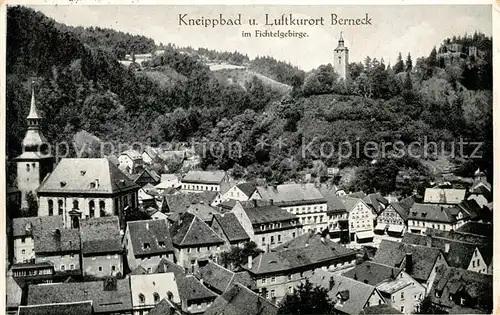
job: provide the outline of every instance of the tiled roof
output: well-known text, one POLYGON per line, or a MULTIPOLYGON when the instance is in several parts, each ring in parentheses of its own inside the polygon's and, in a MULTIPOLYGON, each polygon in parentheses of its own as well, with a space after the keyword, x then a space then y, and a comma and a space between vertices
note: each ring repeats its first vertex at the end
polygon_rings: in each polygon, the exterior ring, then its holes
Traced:
POLYGON ((280 251, 290 249, 296 249, 305 248, 311 246, 318 248, 322 251, 332 251, 340 255, 349 254, 356 254, 353 250, 347 248, 327 238, 323 238, 320 234, 305 233, 271 250, 274 251, 280 251))
POLYGON ((387 207, 392 207, 400 216, 404 221, 408 220, 408 216, 409 214, 410 208, 405 208, 401 203, 397 202, 393 202, 387 207))
POLYGON ((173 223, 171 231, 173 236, 172 240, 174 245, 179 246, 197 246, 215 244, 223 244, 224 240, 219 237, 205 222, 198 217, 190 213, 183 213, 178 222, 173 223))
POLYGON ((218 192, 212 191, 206 191, 198 193, 183 193, 172 195, 165 195, 165 201, 167 205, 170 212, 174 212, 180 214, 186 212, 189 207, 193 204, 200 203, 208 204, 209 205, 214 201, 218 194, 218 192))
POLYGON ((330 246, 318 245, 308 245, 310 246, 292 248, 274 252, 263 253, 253 259, 252 268, 247 270, 251 273, 256 274, 263 274, 287 271, 313 265, 327 263, 339 259, 347 257, 347 259, 355 259, 355 252, 341 246, 337 248, 327 248, 330 246))
POLYGON ((489 238, 493 238, 493 226, 491 223, 487 223, 475 222, 471 221, 466 223, 457 229, 456 232, 460 232, 470 234, 487 237, 489 238))
POLYGON ((235 213, 227 213, 225 214, 217 214, 213 216, 213 220, 217 221, 221 227, 225 235, 230 242, 235 242, 240 241, 249 240, 249 237, 240 223, 237 219, 235 213))
POLYGON ((229 211, 233 209, 233 208, 236 204, 237 201, 232 199, 230 199, 228 200, 223 202, 218 205, 219 208, 224 209, 229 211))
POLYGON ((149 146, 145 147, 142 153, 147 153, 153 161, 157 158, 158 154, 157 150, 156 149, 149 146))
POLYGON ((51 230, 61 228, 63 228, 63 216, 56 215, 58 216, 27 217, 17 218, 12 219, 13 235, 15 237, 27 236, 31 235, 34 230, 42 229, 45 230, 51 230))
POLYGON ((91 254, 117 253, 123 250, 121 240, 120 230, 118 217, 114 216, 107 217, 80 219, 80 235, 82 246, 82 255, 91 254))
POLYGON ((135 160, 142 160, 142 156, 141 153, 135 150, 127 150, 123 152, 119 155, 127 155, 130 159, 135 160))
POLYGON ((344 273, 343 272, 343 276, 365 283, 376 286, 388 279, 394 280, 398 276, 401 271, 400 269, 374 262, 370 261, 366 261, 361 264, 355 266, 356 267, 344 273))
POLYGON ((59 304, 37 305, 24 306, 20 306, 19 309, 18 315, 64 315, 68 314, 75 315, 89 315, 93 314, 92 309, 92 301, 86 301, 88 302, 67 303, 59 304))
POLYGON ((382 211, 389 204, 388 200, 383 197, 380 193, 374 193, 367 195, 363 200, 370 206, 371 206, 374 211, 379 215, 382 211))
POLYGON ((132 221, 127 223, 127 228, 130 234, 131 243, 132 243, 133 254, 137 257, 145 255, 149 255, 173 252, 174 250, 168 226, 166 220, 150 220, 132 221), (144 244, 148 243, 148 249, 144 248, 144 244))
POLYGON ((206 311, 204 315, 218 315, 222 314, 227 315, 277 315, 278 311, 278 307, 244 286, 238 283, 218 297, 206 311))
POLYGON ((240 189, 247 197, 251 197, 251 196, 254 192, 256 188, 253 184, 249 183, 242 183, 237 185, 238 189, 240 189))
POLYGON ((328 290, 328 296, 335 302, 339 300, 338 295, 343 296, 343 302, 342 306, 336 305, 335 308, 340 311, 347 314, 358 314, 362 311, 370 297, 376 289, 374 286, 367 284, 342 276, 338 275, 322 270, 317 270, 313 276, 309 280, 312 284, 320 286, 328 290))
POLYGON ((415 203, 411 208, 409 214, 408 219, 412 220, 427 221, 437 222, 452 223, 457 221, 456 215, 453 215, 451 208, 438 205, 430 204, 425 204, 415 203))
POLYGON ((426 188, 424 198, 424 202, 427 203, 450 204, 457 204, 464 200, 466 191, 465 189, 454 189, 432 188, 426 188))
POLYGON ((196 276, 203 281, 203 283, 213 289, 220 294, 231 288, 234 284, 236 282, 240 283, 245 286, 253 290, 256 288, 256 283, 247 272, 240 272, 236 273, 225 268, 213 262, 209 261, 208 264, 200 268, 196 276))
POLYGON ((200 218, 204 221, 207 222, 211 221, 213 217, 213 215, 221 213, 216 209, 214 208, 209 205, 202 203, 195 203, 197 204, 192 204, 188 207, 187 212, 191 213, 198 216, 200 218))
POLYGON ((175 277, 179 277, 184 275, 184 270, 182 267, 167 259, 156 256, 142 261, 139 266, 134 269, 130 274, 133 275, 156 274, 166 273, 170 272, 174 273, 175 277))
POLYGON ((253 224, 257 224, 282 221, 297 220, 298 222, 298 217, 281 208, 276 205, 266 204, 266 201, 254 200, 246 201, 239 202, 252 223, 253 224))
POLYGON ((154 308, 148 311, 148 315, 174 315, 178 313, 177 311, 176 313, 176 307, 170 302, 166 299, 162 299, 154 308))
POLYGON ((132 190, 136 190, 140 187, 131 180, 111 162, 105 158, 63 158, 56 166, 54 170, 42 183, 37 193, 67 193, 110 194, 132 190))
POLYGON ((326 201, 327 203, 327 209, 329 213, 347 212, 346 208, 344 204, 340 198, 336 196, 336 192, 333 190, 323 186, 318 189, 326 201))
POLYGON ((5 291, 6 295, 6 307, 9 308, 14 308, 19 306, 22 302, 23 293, 23 289, 19 283, 11 276, 9 271, 9 273, 6 277, 5 283, 6 283, 5 291))
POLYGON ((450 295, 453 296, 456 294, 464 293, 473 299, 477 299, 473 305, 467 305, 469 309, 471 308, 484 311, 491 313, 493 304, 493 279, 492 275, 483 274, 462 269, 444 266, 439 266, 436 271, 436 276, 431 291, 429 295, 432 302, 442 307, 454 308, 455 313, 459 311, 461 307, 454 300, 450 299, 450 295), (435 296, 437 291, 439 297, 435 296))
POLYGON ((77 302, 92 300, 94 312, 131 312, 132 306, 130 283, 128 279, 118 279, 116 286, 116 290, 112 290, 108 291, 104 289, 104 281, 78 282, 36 285, 29 285, 28 292, 28 305, 77 302))
POLYGON ((179 292, 180 298, 183 301, 188 301, 200 299, 206 299, 211 298, 216 299, 217 295, 208 289, 197 279, 192 275, 188 275, 186 276, 176 277, 176 280, 179 292))
POLYGON ((267 187, 260 186, 256 187, 257 190, 262 199, 267 200, 273 200, 276 205, 280 205, 282 206, 287 205, 302 204, 314 202, 315 203, 326 202, 319 190, 312 184, 282 184, 284 185, 272 186, 265 186, 267 187))
POLYGON ((360 191, 358 192, 356 192, 348 194, 345 196, 347 197, 359 199, 363 199, 367 196, 364 192, 360 191))
POLYGON ((33 235, 34 243, 34 250, 37 255, 42 254, 56 253, 71 252, 80 252, 80 235, 79 230, 73 229, 57 229, 55 230, 45 229, 43 230, 38 230, 34 231, 33 235))
POLYGON ((390 266, 398 268, 404 268, 406 265, 406 254, 411 252, 413 265, 412 271, 409 274, 417 280, 422 280, 426 281, 429 277, 438 257, 441 252, 439 249, 416 245, 407 244, 385 240, 382 240, 373 261, 390 266))
POLYGON ((211 184, 220 184, 223 180, 226 175, 226 173, 222 171, 190 171, 180 180, 184 183, 188 183, 211 184))

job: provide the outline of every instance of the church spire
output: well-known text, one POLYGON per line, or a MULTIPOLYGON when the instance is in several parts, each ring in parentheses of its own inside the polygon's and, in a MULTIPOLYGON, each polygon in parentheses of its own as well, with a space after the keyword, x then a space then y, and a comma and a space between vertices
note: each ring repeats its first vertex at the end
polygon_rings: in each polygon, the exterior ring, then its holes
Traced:
POLYGON ((344 45, 344 41, 342 35, 342 31, 340 32, 339 45, 345 46, 344 45))
POLYGON ((32 93, 30 109, 29 113, 27 117, 28 125, 29 129, 34 129, 38 128, 39 120, 41 120, 41 117, 38 112, 36 106, 35 96, 34 85, 34 80, 32 83, 32 93))

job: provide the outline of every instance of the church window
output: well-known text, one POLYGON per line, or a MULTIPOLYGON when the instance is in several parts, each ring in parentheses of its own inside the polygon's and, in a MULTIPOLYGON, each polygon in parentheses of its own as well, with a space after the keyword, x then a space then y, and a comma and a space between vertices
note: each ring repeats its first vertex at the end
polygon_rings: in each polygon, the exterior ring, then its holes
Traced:
POLYGON ((53 215, 53 201, 54 200, 50 199, 48 201, 48 215, 51 216, 53 215))
POLYGON ((95 203, 92 199, 90 202, 89 200, 89 215, 92 219, 95 215, 95 203))
POLYGON ((59 215, 63 215, 63 200, 58 200, 58 213, 59 215))
POLYGON ((74 200, 73 203, 73 209, 79 209, 79 204, 78 200, 74 200))
POLYGON ((154 303, 156 304, 160 302, 160 297, 158 293, 156 291, 153 295, 154 299, 154 303))
POLYGON ((139 295, 139 302, 141 303, 145 303, 145 297, 142 293, 140 294, 139 295))
POLYGON ((102 200, 100 201, 99 202, 100 215, 101 217, 105 216, 105 201, 102 200))

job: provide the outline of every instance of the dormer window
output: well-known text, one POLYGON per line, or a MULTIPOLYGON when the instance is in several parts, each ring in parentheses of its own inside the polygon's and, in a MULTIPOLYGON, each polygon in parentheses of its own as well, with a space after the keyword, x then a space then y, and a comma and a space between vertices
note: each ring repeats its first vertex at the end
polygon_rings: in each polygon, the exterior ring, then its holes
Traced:
POLYGON ((81 176, 83 176, 87 173, 86 172, 85 170, 81 170, 80 172, 81 176))
POLYGON ((145 250, 149 250, 150 248, 150 244, 148 243, 143 243, 143 249, 145 250))
POLYGON ((90 188, 96 188, 96 186, 95 182, 91 182, 90 184, 90 188))
POLYGON ((158 243, 159 247, 165 248, 165 242, 161 241, 159 242, 158 243))

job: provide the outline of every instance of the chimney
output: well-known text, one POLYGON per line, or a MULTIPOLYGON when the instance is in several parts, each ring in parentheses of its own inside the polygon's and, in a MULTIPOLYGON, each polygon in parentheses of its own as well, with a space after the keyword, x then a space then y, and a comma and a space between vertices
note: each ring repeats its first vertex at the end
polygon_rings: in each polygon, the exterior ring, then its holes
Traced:
POLYGON ((257 199, 253 199, 253 205, 255 209, 257 206, 257 199))
POLYGON ((405 271, 409 274, 411 274, 413 269, 412 253, 406 253, 406 260, 405 271))
POLYGON ((331 276, 329 280, 329 290, 332 290, 334 286, 335 282, 333 276, 331 276))
POLYGON ((117 289, 117 280, 115 277, 111 276, 108 276, 104 278, 103 283, 104 287, 104 291, 116 291, 117 289))
POLYGON ((445 253, 448 254, 450 249, 450 243, 445 243, 445 253))
POLYGON ((53 230, 53 232, 54 236, 59 237, 61 236, 61 232, 60 229, 57 229, 53 230))
POLYGON ((99 179, 95 179, 95 188, 99 188, 99 179))
POLYGON ((274 200, 273 199, 269 199, 269 201, 270 205, 274 205, 274 200))
POLYGON ((253 259, 251 255, 249 255, 247 259, 248 261, 248 269, 252 269, 252 267, 253 259))

